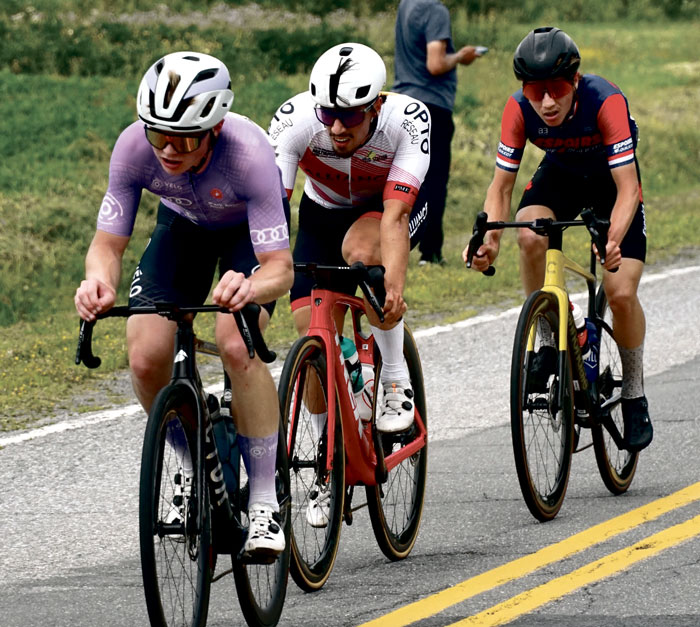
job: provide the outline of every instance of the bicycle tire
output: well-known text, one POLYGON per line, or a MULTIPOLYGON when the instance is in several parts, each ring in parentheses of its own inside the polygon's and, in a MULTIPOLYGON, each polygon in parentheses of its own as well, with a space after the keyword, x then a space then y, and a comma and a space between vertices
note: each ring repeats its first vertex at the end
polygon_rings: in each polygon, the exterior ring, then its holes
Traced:
MULTIPOLYGON (((570 359, 565 358, 563 383, 557 371, 549 374, 544 391, 527 391, 534 377, 530 377, 534 354, 542 346, 544 333, 553 333, 546 343, 555 345, 560 324, 557 299, 551 294, 537 290, 530 295, 522 308, 516 328, 511 373, 511 430, 516 470, 522 494, 528 509, 535 518, 543 522, 553 519, 560 510, 567 488, 573 451, 574 418, 573 388, 570 359), (563 407, 557 407, 559 385, 564 385, 563 407), (530 333, 534 332, 535 343, 532 350, 527 350, 530 333)), ((570 314, 564 324, 573 324, 570 314)))
MULTIPOLYGON (((232 568, 240 607, 248 625, 252 627, 269 627, 277 624, 282 612, 286 595, 290 555, 290 488, 286 444, 283 432, 280 428, 278 441, 276 467, 276 486, 281 524, 285 537, 285 549, 272 564, 246 564, 236 555, 232 555, 232 568)), ((247 513, 247 499, 248 489, 244 466, 241 459, 241 488, 239 492, 238 516, 245 507, 247 513)))
POLYGON ((211 542, 211 525, 208 490, 204 487, 204 471, 199 466, 201 461, 197 446, 197 401, 189 387, 175 384, 167 386, 157 395, 148 419, 143 443, 139 495, 139 517, 141 560, 145 597, 151 625, 161 627, 183 626, 200 627, 206 624, 214 559, 211 542), (183 467, 183 460, 189 452, 193 470, 189 485, 183 467), (173 433, 180 433, 180 452, 172 445, 173 433))
MULTIPOLYGON (((386 483, 365 487, 370 518, 375 538, 383 554, 392 561, 398 561, 408 556, 415 544, 420 527, 427 474, 428 441, 419 451, 389 471, 386 483)), ((427 415, 422 368, 417 348, 413 337, 408 327, 404 326, 404 355, 409 372, 416 409, 427 430, 427 415)), ((417 428, 415 424, 408 432, 401 434, 382 434, 380 437, 384 450, 385 457, 407 443, 415 439, 417 428)), ((374 408, 378 406, 377 399, 380 398, 381 355, 378 355, 375 379, 374 408)))
MULTIPOLYGON (((600 330, 599 372, 598 383, 600 404, 613 399, 610 409, 610 415, 620 434, 624 434, 624 424, 619 400, 622 383, 622 368, 616 341, 608 329, 612 327, 612 318, 604 290, 601 285, 596 296, 596 310, 598 317, 606 322, 608 328, 604 325, 600 330)), ((603 483, 612 494, 618 495, 627 491, 635 475, 639 452, 619 448, 606 428, 597 421, 591 428, 593 445, 597 464, 603 483)))
POLYGON ((326 583, 334 565, 339 544, 345 496, 345 457, 342 425, 337 404, 331 472, 326 471, 327 447, 327 421, 321 425, 310 414, 308 406, 321 409, 318 405, 328 400, 326 360, 321 340, 314 337, 302 337, 295 342, 285 360, 280 378, 279 393, 287 438, 291 497, 292 501, 290 538, 291 545, 290 573, 298 586, 309 593, 318 590, 326 583), (312 494, 317 493, 323 484, 330 492, 328 522, 325 527, 313 527, 307 519, 307 512, 312 494))

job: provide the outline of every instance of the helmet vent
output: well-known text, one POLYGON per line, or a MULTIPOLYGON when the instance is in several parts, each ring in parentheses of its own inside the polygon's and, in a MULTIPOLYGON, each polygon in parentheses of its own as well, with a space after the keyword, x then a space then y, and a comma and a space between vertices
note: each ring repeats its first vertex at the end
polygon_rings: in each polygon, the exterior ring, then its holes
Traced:
POLYGON ((215 97, 211 97, 203 109, 201 113, 201 117, 204 118, 208 116, 212 109, 215 103, 216 99, 215 97))
POLYGON ((359 87, 356 91, 356 96, 354 96, 358 99, 364 98, 369 93, 371 86, 372 85, 364 85, 366 86, 359 87))
POLYGON ((195 56, 191 55, 187 55, 182 57, 184 60, 188 60, 197 62, 200 61, 200 57, 195 56))
POLYGON ((199 82, 213 78, 217 75, 218 71, 217 69, 207 69, 199 72, 193 81, 193 83, 199 82))
POLYGON ((352 53, 353 49, 352 47, 348 46, 341 48, 341 49, 338 54, 341 56, 348 56, 352 53))

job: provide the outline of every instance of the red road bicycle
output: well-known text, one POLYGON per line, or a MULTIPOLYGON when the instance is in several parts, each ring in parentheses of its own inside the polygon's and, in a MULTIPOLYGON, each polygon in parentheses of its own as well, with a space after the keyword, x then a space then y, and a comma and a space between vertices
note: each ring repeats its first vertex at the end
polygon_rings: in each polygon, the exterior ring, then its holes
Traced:
POLYGON ((379 433, 375 427, 375 408, 381 406, 382 390, 381 379, 382 359, 371 334, 362 328, 365 306, 362 299, 333 291, 332 285, 351 276, 382 320, 382 310, 375 295, 383 291, 383 267, 356 264, 351 267, 323 266, 312 263, 295 263, 295 270, 312 276, 316 282, 311 294, 311 320, 308 334, 295 342, 286 358, 280 379, 279 390, 283 419, 286 425, 292 502, 292 517, 290 571, 295 582, 306 591, 316 591, 325 584, 333 567, 338 549, 341 523, 352 524, 354 511, 367 504, 375 537, 384 555, 394 561, 406 558, 414 546, 420 525, 427 472, 427 416, 421 363, 413 337, 408 327, 404 324, 404 354, 415 396, 415 422, 409 430, 394 434, 379 433), (340 345, 333 314, 336 307, 349 309, 352 334, 362 363, 374 366, 374 386, 371 419, 365 422, 360 417, 340 345), (307 516, 310 501, 318 499, 321 492, 327 500, 327 515, 320 524, 307 516), (366 503, 353 508, 355 487, 365 486, 366 503))

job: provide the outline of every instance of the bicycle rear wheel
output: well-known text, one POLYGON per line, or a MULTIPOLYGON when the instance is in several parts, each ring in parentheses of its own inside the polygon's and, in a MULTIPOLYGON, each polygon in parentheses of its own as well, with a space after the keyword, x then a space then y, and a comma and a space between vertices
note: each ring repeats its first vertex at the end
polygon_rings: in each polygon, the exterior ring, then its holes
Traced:
POLYGON ((321 340, 311 337, 305 337, 297 340, 287 356, 280 378, 279 391, 284 423, 286 427, 292 504, 291 515, 291 550, 290 571, 294 580, 301 589, 311 592, 320 589, 328 579, 336 558, 339 543, 344 503, 345 461, 342 424, 337 402, 333 449, 328 447, 328 398, 326 361, 321 340), (331 456, 331 471, 327 470, 327 458, 331 456))
MULTIPOLYGON (((369 513, 375 538, 383 554, 391 560, 396 561, 407 557, 415 544, 421 521, 425 486, 427 475, 427 457, 428 449, 426 444, 414 454, 404 460, 390 471, 386 482, 372 486, 366 486, 366 491, 369 513)), ((421 363, 415 342, 409 328, 404 326, 404 355, 408 368, 415 401, 416 410, 427 430, 427 416, 423 378, 421 363)), ((414 440, 417 434, 417 428, 415 424, 405 433, 380 435, 385 458, 414 440)), ((376 368, 374 402, 375 412, 381 395, 381 356, 379 356, 376 368)))
POLYGON ((537 520, 546 521, 555 517, 562 505, 568 483, 573 447, 574 421, 573 389, 570 360, 564 355, 563 377, 559 372, 557 361, 549 368, 545 368, 544 352, 538 353, 542 347, 556 346, 560 324, 568 325, 568 319, 560 322, 557 301, 553 295, 539 291, 531 294, 524 304, 516 327, 511 374, 511 429, 516 469, 523 497, 529 510, 537 520), (538 355, 538 369, 534 369, 535 355, 538 355), (563 401, 559 407, 560 390, 563 390, 563 401))
POLYGON ((204 475, 197 445, 197 402, 191 390, 183 385, 172 385, 163 389, 157 396, 147 422, 142 453, 139 502, 139 515, 141 560, 145 597, 151 625, 162 627, 184 626, 189 627, 200 627, 206 624, 208 609, 213 557, 211 546, 210 517, 208 492, 203 485, 204 475))
MULTIPOLYGON (((599 374, 598 381, 599 400, 603 413, 608 415, 620 434, 624 435, 624 425, 621 408, 622 369, 617 344, 611 332, 612 326, 612 317, 602 285, 596 297, 596 310, 598 315, 605 323, 600 332, 599 374)), ((627 491, 635 475, 639 452, 633 452, 618 447, 607 428, 597 420, 592 427, 592 437, 596 460, 601 477, 605 485, 612 494, 618 495, 627 491)))
MULTIPOLYGON (((258 627, 277 625, 282 612, 286 595, 290 554, 290 492, 286 445, 284 435, 280 429, 278 441, 276 468, 276 480, 277 498, 280 505, 280 518, 285 537, 286 547, 271 564, 246 564, 236 555, 232 555, 232 566, 240 607, 249 626, 258 627)), ((244 465, 241 459, 240 470, 241 484, 237 516, 241 517, 243 510, 247 512, 248 488, 244 465)))

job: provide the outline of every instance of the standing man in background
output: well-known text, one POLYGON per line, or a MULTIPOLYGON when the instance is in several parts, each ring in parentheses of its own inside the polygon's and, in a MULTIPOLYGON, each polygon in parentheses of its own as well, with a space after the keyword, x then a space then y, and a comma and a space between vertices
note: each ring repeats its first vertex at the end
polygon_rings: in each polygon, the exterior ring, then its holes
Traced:
POLYGON ((395 29, 395 80, 392 90, 396 92, 406 94, 425 103, 431 113, 430 165, 424 183, 429 210, 425 230, 419 245, 421 256, 419 265, 430 263, 443 265, 445 261, 442 255, 443 235, 442 222, 445 206, 451 156, 450 146, 454 130, 452 115, 457 83, 457 64, 469 65, 486 50, 472 46, 465 46, 455 52, 451 35, 451 23, 448 9, 438 0, 400 0, 395 29))

